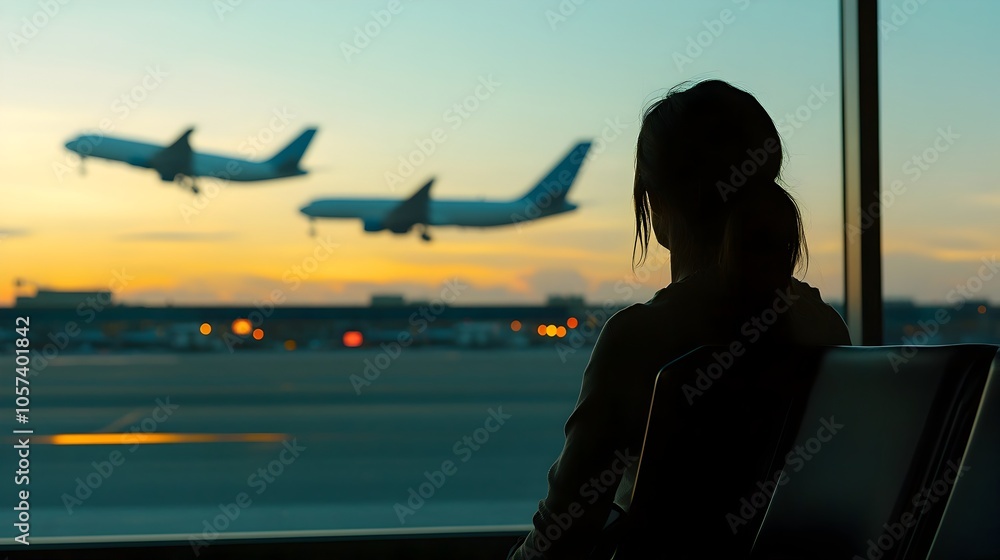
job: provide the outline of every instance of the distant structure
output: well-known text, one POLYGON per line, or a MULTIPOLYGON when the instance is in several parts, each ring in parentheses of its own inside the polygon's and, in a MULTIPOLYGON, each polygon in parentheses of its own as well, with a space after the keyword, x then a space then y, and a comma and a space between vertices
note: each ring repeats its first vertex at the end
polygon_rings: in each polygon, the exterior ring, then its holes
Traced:
POLYGON ((371 297, 371 307, 400 307, 405 305, 404 295, 399 294, 373 294, 371 297))
POLYGON ((547 296, 547 306, 555 306, 578 307, 582 308, 586 306, 583 295, 556 295, 555 294, 547 296))
POLYGON ((16 296, 14 307, 22 309, 75 309, 84 302, 93 301, 99 302, 104 306, 113 305, 112 294, 109 290, 87 291, 63 291, 44 289, 38 289, 35 295, 31 296, 25 295, 16 296))

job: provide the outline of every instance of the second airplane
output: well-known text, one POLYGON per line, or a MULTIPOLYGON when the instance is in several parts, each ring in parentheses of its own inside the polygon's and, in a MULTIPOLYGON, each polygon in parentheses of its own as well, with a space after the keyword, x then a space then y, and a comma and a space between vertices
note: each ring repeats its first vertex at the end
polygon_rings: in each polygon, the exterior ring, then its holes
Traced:
POLYGON ((491 227, 516 224, 573 211, 578 207, 565 199, 573 184, 591 146, 588 140, 578 144, 537 184, 522 196, 513 200, 501 201, 461 200, 431 200, 430 190, 434 182, 433 177, 409 198, 404 200, 377 198, 334 198, 314 200, 299 210, 311 220, 318 218, 360 219, 366 232, 389 231, 396 234, 404 234, 417 227, 423 240, 430 241, 429 226, 491 227))

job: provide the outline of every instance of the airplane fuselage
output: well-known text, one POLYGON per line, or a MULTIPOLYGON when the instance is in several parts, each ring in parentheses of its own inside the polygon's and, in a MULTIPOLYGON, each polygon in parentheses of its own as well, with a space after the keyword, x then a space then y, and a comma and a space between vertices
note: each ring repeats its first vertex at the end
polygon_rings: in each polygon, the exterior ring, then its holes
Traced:
MULTIPOLYGON (((427 219, 414 222, 430 226, 446 226, 489 227, 515 224, 519 222, 564 213, 576 209, 575 205, 564 201, 559 207, 547 208, 535 214, 521 201, 434 200, 430 200, 428 208, 427 219)), ((359 219, 363 222, 367 231, 379 231, 383 229, 382 220, 399 204, 399 200, 381 199, 360 199, 349 199, 316 200, 301 209, 302 213, 312 218, 359 219)))
POLYGON ((234 181, 259 181, 305 174, 300 170, 283 170, 274 165, 207 153, 192 152, 189 170, 177 164, 176 169, 158 168, 151 163, 154 158, 164 147, 144 142, 96 135, 84 135, 68 143, 66 147, 84 157, 94 157, 123 162, 140 168, 156 168, 164 181, 171 181, 179 174, 195 177, 218 177, 234 181))

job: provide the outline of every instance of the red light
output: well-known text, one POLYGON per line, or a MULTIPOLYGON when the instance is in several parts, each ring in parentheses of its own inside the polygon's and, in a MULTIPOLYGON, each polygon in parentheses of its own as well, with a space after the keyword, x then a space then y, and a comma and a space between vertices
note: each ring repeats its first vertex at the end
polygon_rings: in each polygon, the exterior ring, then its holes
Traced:
POLYGON ((342 340, 344 345, 344 346, 353 348, 354 347, 360 347, 363 343, 363 336, 361 332, 357 331, 348 331, 344 333, 342 340))

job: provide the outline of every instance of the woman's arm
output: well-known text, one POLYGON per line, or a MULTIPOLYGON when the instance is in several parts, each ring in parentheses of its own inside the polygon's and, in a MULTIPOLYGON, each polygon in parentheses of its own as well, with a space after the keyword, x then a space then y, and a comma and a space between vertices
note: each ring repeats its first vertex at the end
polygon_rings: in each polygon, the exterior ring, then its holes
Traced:
POLYGON ((533 529, 521 544, 513 550, 508 558, 515 560, 572 558, 576 560, 587 557, 596 543, 611 511, 616 489, 625 471, 636 458, 639 449, 626 449, 627 436, 622 411, 623 384, 628 382, 629 365, 625 350, 629 346, 623 327, 625 311, 612 317, 605 325, 594 348, 584 375, 578 402, 565 427, 566 440, 562 452, 548 472, 548 494, 533 517, 533 529))

